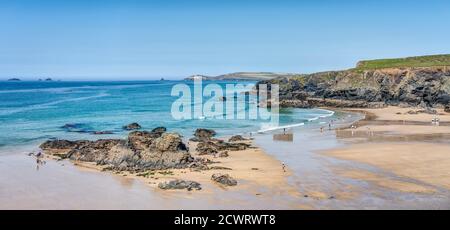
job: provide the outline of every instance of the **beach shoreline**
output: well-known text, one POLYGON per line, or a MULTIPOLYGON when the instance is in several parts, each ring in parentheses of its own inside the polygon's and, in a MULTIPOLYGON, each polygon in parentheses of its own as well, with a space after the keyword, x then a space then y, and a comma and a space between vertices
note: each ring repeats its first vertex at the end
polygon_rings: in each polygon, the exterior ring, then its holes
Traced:
MULTIPOLYGON (((91 209, 103 208, 124 209, 165 209, 182 208, 189 209, 204 208, 208 209, 223 208, 262 209, 346 209, 367 208, 371 209, 390 208, 448 208, 448 201, 445 197, 448 193, 446 152, 449 148, 448 143, 439 143, 448 132, 446 122, 449 115, 438 110, 444 125, 432 130, 424 123, 434 115, 416 114, 405 114, 413 108, 390 108, 390 113, 383 109, 326 109, 356 115, 350 119, 345 116, 334 121, 332 129, 321 132, 318 127, 295 127, 286 131, 293 136, 286 139, 280 138, 284 130, 277 130, 253 136, 253 140, 243 141, 254 146, 245 150, 228 152, 229 157, 199 156, 193 151, 193 156, 219 162, 213 164, 218 169, 202 170, 178 169, 158 170, 144 176, 126 172, 102 172, 102 168, 92 163, 48 160, 47 165, 54 169, 59 165, 57 171, 48 170, 46 164, 40 169, 49 173, 46 177, 55 177, 63 171, 74 176, 71 180, 77 181, 81 173, 87 173, 99 183, 107 181, 112 190, 122 190, 124 181, 128 181, 125 190, 128 195, 131 188, 139 196, 122 198, 126 204, 103 200, 101 204, 80 202, 76 205, 59 200, 57 204, 49 198, 56 196, 54 189, 35 190, 37 196, 46 200, 42 205, 25 200, 18 205, 5 200, 2 208, 13 209, 27 208, 48 209, 56 208, 91 209), (163 190, 157 187, 160 182, 166 182, 175 179, 195 181, 201 184, 202 189, 198 191, 174 190, 163 190), (211 181, 211 175, 217 173, 228 174, 238 181, 238 186, 223 186, 211 181), (405 169, 410 168, 422 160, 417 151, 436 147, 437 142, 440 151, 427 157, 423 163, 418 165, 421 173, 412 173, 405 169), (400 155, 400 159, 407 157, 412 159, 412 163, 404 163, 395 157, 395 152, 409 152, 408 156, 400 155), (441 166, 427 171, 425 166, 437 160, 441 160, 441 166), (405 151, 404 136, 416 136, 405 151), (139 204, 138 200, 153 200, 152 204, 139 204), (383 152, 377 159, 369 156, 375 152, 383 152), (420 201, 416 206, 409 200, 411 196, 420 201), (379 160, 381 158, 390 159, 391 165, 379 160), (405 125, 399 124, 399 116, 406 121, 405 125), (361 112, 366 113, 365 118, 361 120, 361 112), (398 200, 398 196, 404 196, 405 200, 398 200), (143 198, 151 192, 151 198, 143 198), (172 203, 168 205, 163 202, 168 200, 172 203), (381 150, 383 146, 392 150, 381 150), (195 207, 191 202, 200 204, 195 207), (119 181, 111 183, 110 179, 119 181), (236 200, 247 201, 240 203, 236 200)), ((38 174, 30 169, 34 160, 24 154, 19 157, 10 153, 10 157, 23 158, 15 163, 27 165, 28 174, 31 178, 22 177, 23 184, 32 180, 47 181, 38 174)), ((15 181, 16 189, 3 189, 1 193, 3 198, 12 197, 19 189, 23 194, 16 197, 31 196, 15 181)), ((63 178, 56 179, 62 197, 74 187, 63 178)), ((102 189, 98 188, 91 191, 90 195, 98 199, 102 189)), ((90 190, 87 184, 76 182, 78 189, 90 190)), ((195 149, 195 142, 189 142, 189 149, 195 149)), ((21 168, 16 168, 16 172, 10 172, 12 176, 21 168)), ((4 168, 5 172, 13 168, 4 168)), ((4 181, 9 183, 11 178, 4 181)))

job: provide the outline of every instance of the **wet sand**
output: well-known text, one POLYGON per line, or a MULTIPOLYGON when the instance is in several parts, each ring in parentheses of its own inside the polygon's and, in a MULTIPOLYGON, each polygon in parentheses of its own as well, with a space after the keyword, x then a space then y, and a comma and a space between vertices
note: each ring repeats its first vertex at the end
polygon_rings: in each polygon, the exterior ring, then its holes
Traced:
MULTIPOLYGON (((366 109, 362 111, 369 114, 368 119, 355 123, 356 127, 336 130, 336 136, 348 145, 321 152, 325 155, 359 164, 364 164, 372 170, 360 169, 356 170, 350 167, 338 167, 334 170, 342 176, 366 182, 374 186, 382 187, 412 195, 422 194, 430 200, 428 204, 432 204, 431 200, 438 197, 449 197, 450 185, 450 127, 445 122, 450 120, 450 114, 438 109, 438 114, 406 114, 411 108, 388 107, 381 109, 366 109), (441 121, 438 127, 430 121, 437 117, 441 121)), ((450 209, 450 199, 448 198, 430 207, 426 205, 417 207, 422 208, 450 209)), ((410 202, 416 202, 412 198, 410 202)))

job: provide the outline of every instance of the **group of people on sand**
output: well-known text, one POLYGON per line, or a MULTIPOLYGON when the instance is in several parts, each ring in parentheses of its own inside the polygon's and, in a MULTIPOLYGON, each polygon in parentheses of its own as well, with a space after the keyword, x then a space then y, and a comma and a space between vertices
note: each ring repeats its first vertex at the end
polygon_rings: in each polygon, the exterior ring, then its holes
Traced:
MULTIPOLYGON (((328 130, 332 130, 332 126, 334 125, 334 120, 331 120, 328 124, 328 130)), ((321 126, 320 129, 321 132, 323 132, 325 127, 323 126, 321 126)))

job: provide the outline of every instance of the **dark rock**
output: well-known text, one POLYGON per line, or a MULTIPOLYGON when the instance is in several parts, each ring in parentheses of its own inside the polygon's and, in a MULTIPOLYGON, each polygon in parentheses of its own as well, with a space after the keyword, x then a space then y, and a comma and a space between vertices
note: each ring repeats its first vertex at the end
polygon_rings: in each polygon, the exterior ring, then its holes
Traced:
POLYGON ((76 141, 60 140, 54 140, 52 141, 47 141, 40 145, 40 148, 43 149, 59 149, 63 150, 75 148, 79 146, 81 144, 80 141, 76 141))
POLYGON ((196 150, 199 154, 200 155, 214 155, 220 151, 239 151, 247 149, 251 145, 244 143, 234 143, 224 142, 223 140, 215 139, 210 139, 206 141, 202 141, 198 143, 196 150))
POLYGON ((447 105, 446 107, 445 105, 444 112, 449 113, 450 113, 450 105, 447 105))
POLYGON ((224 157, 222 158, 227 157, 229 156, 228 151, 222 151, 224 152, 220 152, 219 157, 224 157))
POLYGON ((101 135, 112 134, 114 133, 111 131, 95 131, 91 134, 97 135, 101 135))
POLYGON ((201 190, 201 185, 198 183, 193 181, 177 180, 173 180, 171 181, 157 184, 160 189, 168 190, 171 189, 187 189, 188 191, 195 190, 201 190))
POLYGON ((248 140, 244 138, 240 135, 234 135, 236 136, 232 136, 229 140, 229 142, 233 142, 242 141, 248 140))
POLYGON ((125 126, 123 126, 123 129, 128 130, 134 130, 141 129, 141 126, 137 123, 131 123, 125 126))
POLYGON ((200 142, 197 144, 196 151, 197 151, 199 155, 215 155, 219 151, 218 147, 214 142, 210 141, 205 141, 207 142, 200 142))
POLYGON ((211 180, 212 180, 223 185, 228 186, 235 186, 237 185, 237 181, 227 174, 213 174, 211 178, 211 180))
POLYGON ((144 132, 136 131, 130 133, 127 140, 113 139, 104 139, 93 141, 79 140, 81 141, 54 140, 43 143, 40 147, 44 152, 53 155, 78 161, 96 162, 101 165, 110 165, 112 170, 131 170, 157 169, 180 168, 187 168, 194 160, 189 153, 179 134, 174 133, 144 132))
POLYGON ((214 130, 206 129, 197 129, 194 134, 196 140, 206 140, 210 139, 217 134, 216 133, 214 130))
POLYGON ((167 131, 168 130, 164 127, 158 127, 156 128, 155 128, 150 132, 155 133, 160 133, 161 134, 167 131))
POLYGON ((60 127, 63 129, 67 131, 68 132, 84 133, 88 133, 93 132, 91 127, 89 125, 82 123, 69 123, 62 126, 60 127))
POLYGON ((192 169, 197 170, 195 171, 204 170, 209 170, 209 167, 206 162, 193 162, 195 163, 191 163, 189 167, 192 169))

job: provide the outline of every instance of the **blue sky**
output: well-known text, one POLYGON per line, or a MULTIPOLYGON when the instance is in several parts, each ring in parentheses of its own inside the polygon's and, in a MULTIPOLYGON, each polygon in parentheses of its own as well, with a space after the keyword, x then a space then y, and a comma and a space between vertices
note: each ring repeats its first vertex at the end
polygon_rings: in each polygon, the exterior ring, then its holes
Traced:
POLYGON ((48 0, 34 1, 15 0, 11 1, 0 1, 0 78, 18 77, 33 79, 47 76, 65 80, 116 79, 124 80, 165 78, 180 78, 193 74, 215 75, 232 72, 245 71, 295 72, 304 73, 351 68, 358 60, 433 54, 450 53, 450 3, 446 1, 402 1, 398 0, 384 1, 334 1, 330 0, 300 1, 266 1, 262 0, 194 1, 169 0, 159 1, 116 1, 112 0, 82 1, 52 1, 48 0))

